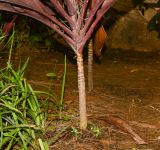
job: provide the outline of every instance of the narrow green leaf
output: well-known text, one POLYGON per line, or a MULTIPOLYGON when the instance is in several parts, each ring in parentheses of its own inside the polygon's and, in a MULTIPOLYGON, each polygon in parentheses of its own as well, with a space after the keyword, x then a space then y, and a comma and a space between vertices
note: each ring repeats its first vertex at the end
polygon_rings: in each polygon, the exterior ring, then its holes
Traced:
POLYGON ((52 72, 53 73, 47 73, 46 76, 51 78, 55 78, 56 76, 56 74, 52 72))
POLYGON ((48 144, 47 143, 42 141, 42 139, 38 138, 40 139, 38 139, 41 150, 49 150, 48 144))
POLYGON ((0 141, 0 148, 1 150, 3 139, 3 129, 2 116, 0 114, 0 125, 1 129, 0 134, 1 132, 0 141))
POLYGON ((17 109, 13 107, 8 103, 2 100, 0 101, 3 101, 5 104, 0 103, 0 106, 3 106, 11 110, 20 114, 21 115, 23 114, 17 109))
POLYGON ((60 106, 61 104, 62 106, 64 99, 64 92, 66 80, 66 56, 65 54, 64 65, 64 70, 62 83, 61 94, 60 106))

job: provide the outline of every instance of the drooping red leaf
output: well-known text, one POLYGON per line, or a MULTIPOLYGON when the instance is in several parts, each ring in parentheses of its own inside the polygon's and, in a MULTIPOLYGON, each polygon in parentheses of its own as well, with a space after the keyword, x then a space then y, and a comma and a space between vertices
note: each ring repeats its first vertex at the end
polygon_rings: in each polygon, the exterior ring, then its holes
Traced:
POLYGON ((13 16, 12 20, 10 22, 6 22, 3 27, 3 36, 6 36, 4 37, 8 36, 9 33, 13 27, 13 25, 17 17, 17 15, 16 15, 14 16, 13 16))
POLYGON ((89 9, 88 5, 90 5, 93 0, 81 0, 83 1, 75 0, 76 1, 68 0, 51 0, 47 1, 35 0, 0 0, 0 10, 10 11, 11 12, 24 15, 29 16, 38 20, 50 27, 64 37, 65 40, 71 45, 73 49, 77 48, 82 50, 84 46, 87 41, 91 36, 95 28, 100 20, 104 14, 111 6, 116 0, 96 0, 93 8, 89 9), (70 17, 73 16, 75 17, 70 17))
POLYGON ((2 10, 6 11, 20 14, 31 17, 41 22, 51 28, 57 32, 62 36, 63 36, 65 40, 74 46, 75 46, 75 42, 71 39, 73 38, 71 38, 65 34, 64 33, 62 30, 60 30, 59 26, 63 27, 63 30, 67 32, 67 33, 71 35, 73 34, 67 27, 62 24, 57 20, 55 19, 57 18, 52 17, 52 20, 50 20, 45 16, 42 15, 35 11, 33 11, 29 9, 22 8, 15 6, 14 7, 11 5, 7 3, 4 3, 0 4, 0 10, 2 10), (53 20, 56 24, 57 22, 57 25, 53 23, 52 22, 53 20))

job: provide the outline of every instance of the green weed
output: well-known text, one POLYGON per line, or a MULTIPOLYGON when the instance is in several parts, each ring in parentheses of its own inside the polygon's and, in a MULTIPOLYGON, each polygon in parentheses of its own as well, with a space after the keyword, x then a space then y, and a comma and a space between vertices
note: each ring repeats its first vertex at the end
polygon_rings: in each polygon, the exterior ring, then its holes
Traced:
MULTIPOLYGON (((38 149, 39 145, 38 146, 37 136, 40 139, 44 137, 39 135, 42 134, 43 136, 45 126, 45 122, 46 118, 44 114, 41 109, 36 93, 40 93, 33 90, 31 86, 26 80, 24 77, 25 70, 26 70, 29 59, 27 59, 27 60, 21 68, 20 65, 16 71, 15 71, 11 63, 11 57, 12 49, 14 38, 14 31, 13 29, 13 33, 6 44, 10 44, 10 48, 8 61, 6 67, 1 69, 0 72, 0 149, 4 149, 8 150, 16 148, 17 149, 28 150, 29 147, 33 149, 38 149)), ((40 146, 41 146, 43 142, 39 142, 40 146)))
POLYGON ((43 133, 45 125, 45 119, 46 119, 44 114, 41 110, 40 104, 39 104, 36 93, 32 88, 30 84, 28 83, 24 77, 24 73, 28 63, 28 59, 25 64, 20 68, 16 71, 13 69, 11 64, 9 62, 6 68, 0 70, 0 125, 1 138, 0 143, 0 149, 4 148, 6 149, 10 149, 15 145, 23 149, 28 149, 28 145, 34 148, 35 149, 37 144, 36 143, 36 134, 39 133, 43 133))
POLYGON ((92 132, 95 137, 99 137, 101 134, 101 130, 97 125, 93 124, 90 126, 91 133, 92 132))
MULTIPOLYGON (((66 131, 70 127, 67 125, 61 129, 51 138, 47 141, 44 140, 44 136, 47 130, 46 121, 48 116, 57 116, 61 120, 66 121, 71 120, 69 116, 61 114, 64 107, 64 96, 66 76, 66 55, 64 61, 64 71, 61 88, 60 99, 52 92, 51 94, 47 92, 41 91, 37 91, 33 90, 31 86, 24 77, 25 72, 29 61, 29 59, 21 66, 19 65, 18 69, 14 70, 12 63, 11 65, 11 60, 13 45, 15 39, 14 38, 15 30, 12 34, 8 39, 7 44, 10 48, 8 61, 6 67, 0 70, 0 149, 4 149, 8 150, 13 149, 23 149, 21 150, 35 149, 48 150, 49 146, 48 145, 57 140, 62 133, 66 131), (39 104, 38 98, 39 94, 41 97, 41 93, 47 95, 47 98, 52 99, 59 111, 55 114, 50 114, 44 113, 40 103, 39 104)), ((3 40, 4 37, 1 37, 0 40, 3 40)), ((53 76, 53 74, 49 74, 49 76, 53 76)), ((54 118, 52 121, 55 122, 54 118)))

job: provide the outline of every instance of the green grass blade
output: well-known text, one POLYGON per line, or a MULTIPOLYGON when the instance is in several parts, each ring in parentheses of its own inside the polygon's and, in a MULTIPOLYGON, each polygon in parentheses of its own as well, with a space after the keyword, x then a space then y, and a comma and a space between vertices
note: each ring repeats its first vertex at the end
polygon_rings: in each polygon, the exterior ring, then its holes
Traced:
MULTIPOLYGON (((3 141, 2 142, 2 146, 9 142, 9 141, 13 139, 14 141, 16 134, 17 136, 18 131, 17 127, 16 129, 10 130, 7 131, 9 132, 4 133, 3 141)), ((16 141, 16 140, 15 139, 15 141, 16 141)))
POLYGON ((3 136, 3 129, 2 116, 0 114, 0 128, 1 126, 0 134, 1 132, 0 141, 0 150, 2 146, 3 136))
POLYGON ((29 58, 27 58, 27 59, 23 65, 17 72, 20 77, 23 78, 24 73, 26 70, 29 60, 29 58))
POLYGON ((38 139, 38 140, 41 150, 49 150, 48 144, 47 143, 42 141, 42 139, 38 139))
MULTIPOLYGON (((19 129, 18 134, 21 139, 21 140, 23 144, 23 148, 27 150, 27 146, 26 139, 24 135, 24 134, 21 133, 21 128, 17 128, 19 129)), ((14 120, 16 125, 19 125, 17 115, 14 113, 12 113, 14 120)))
POLYGON ((15 131, 14 136, 12 136, 12 138, 9 143, 6 150, 10 150, 14 144, 12 143, 15 143, 16 139, 16 136, 18 132, 18 129, 15 129, 16 133, 15 131))
POLYGON ((65 54, 64 65, 64 70, 62 83, 61 94, 60 106, 61 104, 62 106, 64 99, 64 93, 66 80, 66 56, 65 54))
POLYGON ((8 103, 1 99, 0 100, 4 102, 4 104, 0 103, 0 106, 3 106, 11 110, 12 111, 19 113, 21 115, 23 115, 22 112, 21 112, 17 109, 13 107, 8 103))

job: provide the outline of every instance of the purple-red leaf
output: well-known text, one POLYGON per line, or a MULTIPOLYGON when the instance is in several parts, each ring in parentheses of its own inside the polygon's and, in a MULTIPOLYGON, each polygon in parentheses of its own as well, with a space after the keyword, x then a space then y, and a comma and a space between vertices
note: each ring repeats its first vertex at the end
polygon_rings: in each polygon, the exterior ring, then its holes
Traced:
POLYGON ((66 21, 71 25, 69 26, 73 26, 73 22, 69 15, 67 14, 65 10, 62 6, 58 0, 50 0, 53 5, 53 6, 60 15, 66 19, 66 21))
POLYGON ((72 2, 70 1, 72 0, 66 0, 66 4, 68 11, 69 15, 71 16, 75 15, 76 11, 74 7, 72 2))

